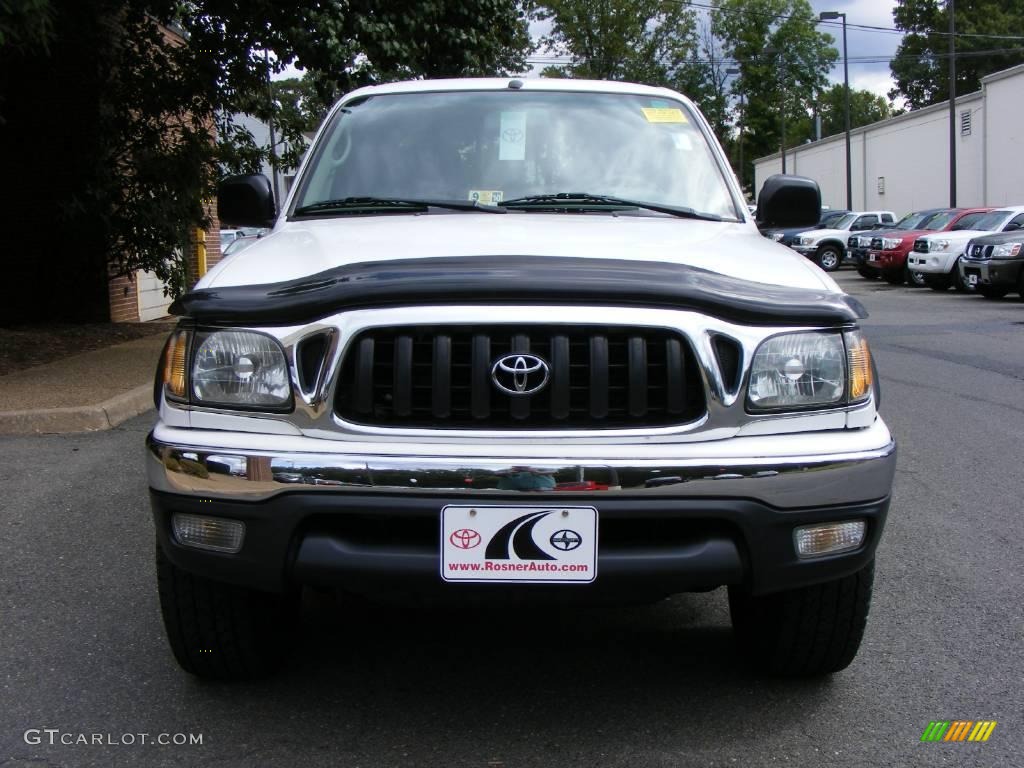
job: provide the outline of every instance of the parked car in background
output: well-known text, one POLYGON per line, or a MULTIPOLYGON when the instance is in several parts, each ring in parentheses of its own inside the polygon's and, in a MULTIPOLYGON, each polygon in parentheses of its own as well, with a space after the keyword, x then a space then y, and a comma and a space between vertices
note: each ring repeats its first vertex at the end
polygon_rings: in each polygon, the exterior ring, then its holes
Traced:
POLYGON ((962 282, 976 287, 977 292, 986 298, 995 299, 1015 291, 1024 299, 1024 227, 1010 223, 1016 229, 1008 229, 1002 233, 974 238, 969 242, 959 263, 962 282))
POLYGON ((922 273, 907 268, 907 257, 917 238, 935 231, 953 231, 969 229, 992 208, 973 208, 969 209, 934 209, 908 214, 891 230, 852 236, 849 241, 852 250, 853 241, 858 239, 858 272, 864 277, 870 279, 882 278, 891 284, 899 285, 905 282, 912 285, 924 286, 924 278, 922 273))
POLYGON ((843 262, 846 252, 847 241, 851 232, 856 232, 875 229, 881 225, 895 224, 896 218, 891 211, 867 211, 865 212, 851 212, 843 215, 829 227, 807 231, 795 238, 791 247, 816 263, 824 270, 829 272, 837 270, 843 262))
POLYGON ((951 286, 960 291, 970 290, 970 285, 962 281, 962 276, 957 264, 968 242, 989 233, 1012 231, 1024 226, 1024 206, 1013 206, 991 211, 978 218, 972 229, 937 233, 917 238, 912 252, 908 257, 908 268, 923 273, 926 285, 936 291, 947 291, 951 286))
POLYGON ((220 229, 219 236, 220 248, 222 255, 225 254, 228 248, 237 238, 242 236, 242 232, 237 229, 220 229))
POLYGON ((223 257, 227 257, 235 254, 243 250, 258 241, 261 236, 257 235, 246 235, 234 239, 231 243, 222 253, 223 257))
POLYGON ((761 233, 769 239, 787 246, 792 246, 795 237, 812 229, 819 229, 831 227, 850 211, 844 210, 833 210, 823 209, 818 223, 811 227, 789 227, 781 228, 773 227, 761 229, 761 233))

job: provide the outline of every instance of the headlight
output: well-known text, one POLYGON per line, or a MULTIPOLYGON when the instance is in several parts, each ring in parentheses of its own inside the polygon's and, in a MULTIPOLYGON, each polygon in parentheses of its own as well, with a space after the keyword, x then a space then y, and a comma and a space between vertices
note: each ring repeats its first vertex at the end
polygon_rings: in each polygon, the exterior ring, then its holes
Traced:
POLYGON ((902 238, 882 238, 882 245, 884 250, 893 250, 899 247, 902 242, 902 238))
POLYGON ((197 335, 191 380, 193 400, 202 405, 221 405, 229 407, 247 407, 277 410, 290 408, 292 399, 287 362, 283 350, 276 340, 266 335, 250 331, 223 330, 197 335))
POLYGON ((784 233, 779 232, 771 233, 771 239, 776 242, 780 242, 784 237, 784 233))
POLYGON ((1023 244, 1019 243, 1005 243, 997 245, 993 248, 992 254, 992 258, 1001 258, 1003 259, 1015 257, 1020 253, 1023 244))
POLYGON ((947 239, 937 239, 928 241, 930 244, 930 251, 940 251, 948 249, 951 241, 947 239))
POLYGON ((858 330, 842 332, 802 332, 778 335, 762 342, 753 356, 748 391, 748 404, 751 410, 803 409, 864 402, 870 397, 873 380, 870 354, 867 343, 858 330))
POLYGON ((747 401, 753 410, 814 407, 840 403, 844 399, 846 378, 845 352, 841 334, 826 332, 804 332, 779 335, 766 340, 757 348, 752 362, 747 401))
POLYGON ((807 246, 808 245, 813 245, 815 241, 813 237, 801 236, 799 239, 799 244, 807 246))

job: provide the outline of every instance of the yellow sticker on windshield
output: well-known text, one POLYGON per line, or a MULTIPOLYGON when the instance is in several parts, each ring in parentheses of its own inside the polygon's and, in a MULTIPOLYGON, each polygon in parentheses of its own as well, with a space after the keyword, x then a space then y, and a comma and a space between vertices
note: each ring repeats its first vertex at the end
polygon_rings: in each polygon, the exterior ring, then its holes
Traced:
POLYGON ((469 190, 468 200, 478 202, 482 204, 489 204, 493 205, 502 203, 503 198, 503 191, 499 190, 469 190))
POLYGON ((664 108, 644 107, 640 109, 649 123, 680 123, 684 124, 689 122, 680 108, 664 108))

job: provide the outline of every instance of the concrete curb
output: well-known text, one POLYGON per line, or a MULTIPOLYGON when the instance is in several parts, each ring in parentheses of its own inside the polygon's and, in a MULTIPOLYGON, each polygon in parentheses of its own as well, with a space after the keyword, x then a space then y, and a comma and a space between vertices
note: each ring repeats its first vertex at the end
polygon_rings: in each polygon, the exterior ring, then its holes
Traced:
POLYGON ((60 408, 49 408, 15 411, 0 411, 0 435, 14 435, 72 433, 107 430, 153 408, 152 384, 144 384, 94 405, 60 408))

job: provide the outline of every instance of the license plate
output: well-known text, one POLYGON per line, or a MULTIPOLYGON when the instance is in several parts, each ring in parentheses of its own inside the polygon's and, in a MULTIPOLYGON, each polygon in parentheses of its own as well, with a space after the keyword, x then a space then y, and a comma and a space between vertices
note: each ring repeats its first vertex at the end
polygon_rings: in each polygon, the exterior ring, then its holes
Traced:
POLYGON ((442 511, 441 540, 441 578, 450 582, 535 583, 588 583, 596 579, 598 518, 595 507, 551 506, 524 506, 448 505, 442 511))
POLYGON ((878 254, 874 253, 870 253, 868 259, 869 261, 874 262, 878 260, 878 254))
POLYGON ((977 284, 978 280, 978 275, 974 274, 970 274, 968 277, 968 284, 973 286, 977 284))

